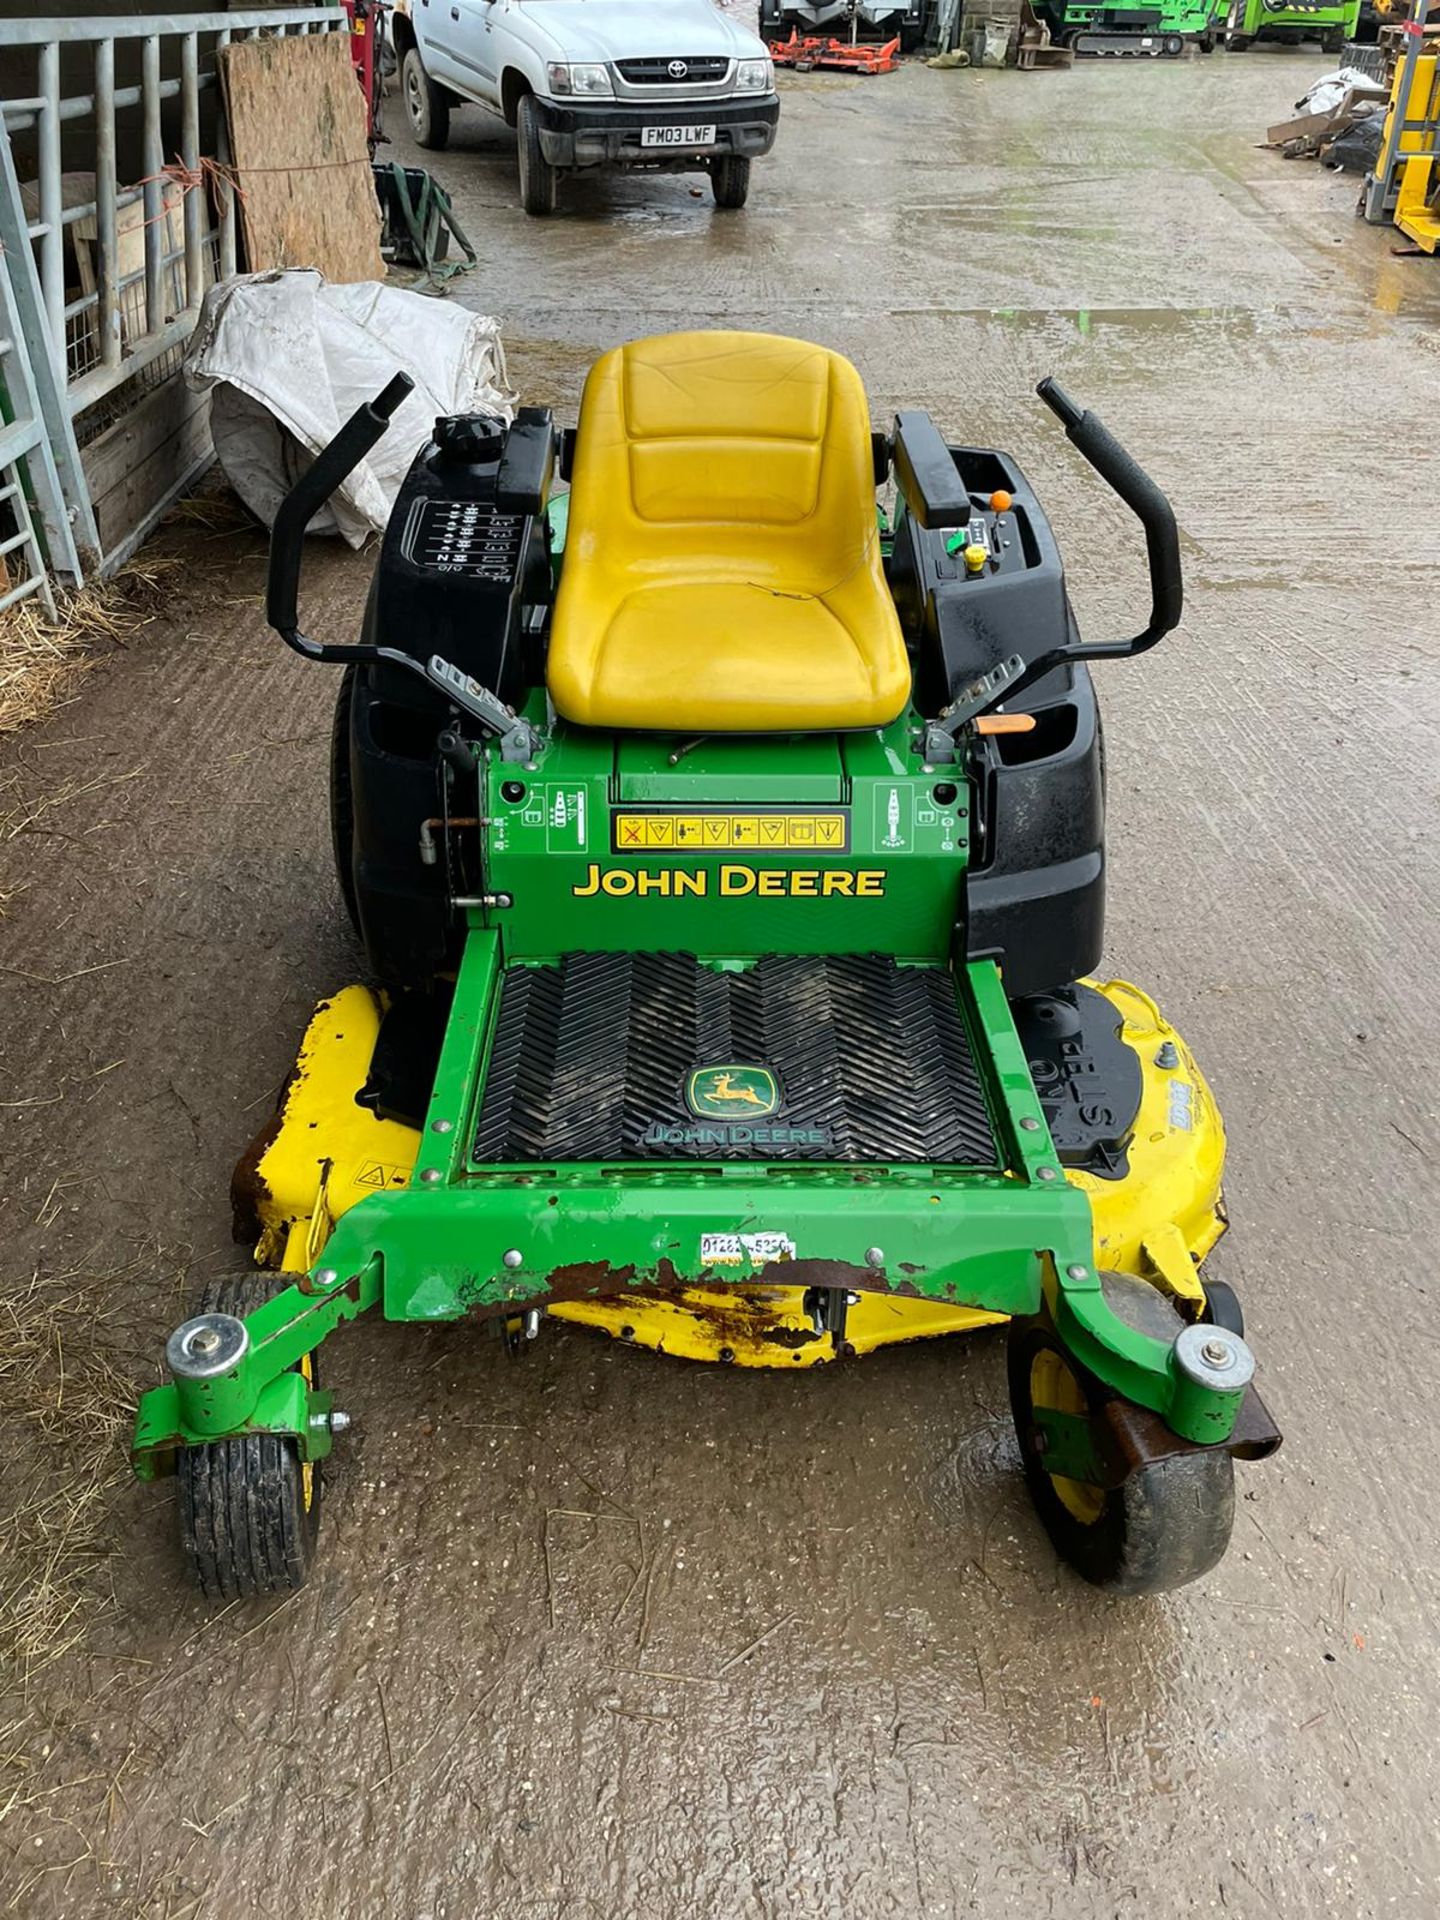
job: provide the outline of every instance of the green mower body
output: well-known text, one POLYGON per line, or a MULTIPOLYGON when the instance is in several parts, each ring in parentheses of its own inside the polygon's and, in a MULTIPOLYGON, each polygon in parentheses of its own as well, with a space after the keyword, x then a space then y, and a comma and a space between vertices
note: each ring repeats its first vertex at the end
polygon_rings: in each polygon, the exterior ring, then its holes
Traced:
MULTIPOLYGON (((199 1314, 170 1338, 170 1381, 144 1397, 134 1464, 144 1477, 179 1466, 191 1555, 210 1591, 294 1583, 293 1515, 278 1514, 272 1580, 250 1578, 258 1555, 219 1552, 252 1440, 296 1474, 295 1511, 310 1511, 338 1420, 312 1359, 329 1331, 372 1307, 391 1320, 492 1322, 518 1348, 551 1316, 683 1358, 787 1370, 1010 1319, 1011 1385, 1027 1478, 1053 1540, 1089 1579, 1126 1590, 1172 1585, 1214 1563, 1228 1533, 1230 1461, 1277 1445, 1235 1314, 1198 1271, 1222 1230, 1223 1127, 1193 1057, 1143 993, 1093 981, 1103 914, 1103 763, 1089 660, 1144 651, 1179 617, 1178 545, 1165 500, 1093 417, 1043 388, 1076 444, 1143 520, 1155 589, 1150 625, 1133 641, 1080 645, 1050 527, 1022 473, 999 452, 946 445, 925 415, 906 415, 862 449, 871 504, 846 506, 910 692, 894 717, 859 724, 627 727, 557 712, 619 699, 728 716, 727 699, 823 701, 826 667, 806 633, 788 662, 789 600, 811 606, 776 524, 778 489, 824 498, 798 464, 742 495, 777 572, 753 604, 776 633, 775 688, 734 689, 706 658, 621 673, 592 639, 572 552, 591 578, 622 546, 583 450, 617 431, 602 388, 588 393, 577 442, 557 442, 548 417, 439 423, 393 513, 360 646, 322 648, 299 633, 293 610, 300 530, 401 398, 357 414, 276 522, 270 617, 296 650, 343 663, 332 796, 342 884, 376 984, 349 988, 318 1009, 277 1118, 241 1163, 235 1199, 269 1277, 265 1298, 199 1314), (1137 1559, 1138 1509, 1174 1518, 1175 1552, 1137 1559), (577 478, 569 524, 552 480, 556 456, 577 478), (877 523, 872 486, 894 472, 899 504, 877 523)), ((815 436, 833 467, 859 383, 836 355, 762 336, 694 335, 626 349, 628 470, 648 487, 647 347, 706 422, 774 376, 799 381, 796 420, 829 381, 815 436)), ((733 545, 747 595, 745 539, 710 527, 690 496, 725 466, 722 432, 711 427, 704 460, 654 468, 685 539, 733 545)), ((625 619, 648 582, 644 516, 615 591, 625 619)), ((894 663, 875 642, 873 680, 845 697, 862 704, 894 663)), ((716 647, 754 642, 718 616, 716 647)), ((695 616, 733 592, 723 568, 695 616)))

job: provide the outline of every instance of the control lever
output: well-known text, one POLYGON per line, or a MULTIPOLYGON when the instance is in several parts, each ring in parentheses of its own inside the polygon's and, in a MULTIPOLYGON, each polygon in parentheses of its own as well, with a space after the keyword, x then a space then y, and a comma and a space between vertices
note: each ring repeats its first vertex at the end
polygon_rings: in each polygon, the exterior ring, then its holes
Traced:
POLYGON ((387 431, 392 416, 414 390, 414 381, 404 371, 397 373, 376 398, 359 406, 286 495, 276 514, 271 533, 267 587, 267 621, 293 649, 312 661, 345 662, 371 655, 371 648, 329 646, 311 640, 300 631, 298 621, 298 594, 304 535, 311 519, 387 431))
POLYGON ((503 739, 520 729, 530 734, 528 724, 517 717, 514 711, 479 681, 439 655, 432 655, 423 667, 408 656, 400 656, 384 648, 375 650, 381 657, 407 659, 412 668, 418 667, 429 683, 443 693, 463 712, 503 739))
POLYGON ((470 718, 500 739, 502 758, 523 762, 533 760, 540 744, 533 728, 480 682, 437 654, 423 662, 393 647, 322 643, 305 636, 298 625, 298 593, 304 537, 311 518, 387 432, 392 416, 414 389, 414 381, 404 371, 397 373, 377 397, 359 406, 283 499, 272 528, 267 585, 267 621, 288 646, 308 660, 339 664, 385 662, 423 678, 470 718))
POLYGON ((1132 657, 1150 649, 1179 623, 1184 602, 1178 528, 1167 496, 1093 413, 1079 406, 1051 377, 1038 384, 1037 394, 1061 421, 1069 440, 1139 519, 1145 534, 1152 600, 1149 623, 1131 640, 1059 645, 1027 661, 1014 654, 967 686, 926 728, 925 753, 930 762, 954 759, 954 739, 962 727, 1063 664, 1132 657))

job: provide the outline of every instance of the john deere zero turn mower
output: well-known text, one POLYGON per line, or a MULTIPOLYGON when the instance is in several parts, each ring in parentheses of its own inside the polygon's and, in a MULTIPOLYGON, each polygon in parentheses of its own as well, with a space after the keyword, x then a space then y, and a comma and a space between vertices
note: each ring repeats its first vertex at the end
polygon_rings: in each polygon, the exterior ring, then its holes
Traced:
POLYGON ((715 331, 650 338, 605 354, 589 374, 577 430, 558 435, 549 412, 441 419, 413 464, 385 534, 360 644, 323 645, 298 630, 302 530, 379 436, 411 385, 403 374, 351 419, 289 495, 272 537, 268 619, 300 654, 342 666, 331 793, 340 888, 364 941, 374 985, 347 987, 316 1010, 276 1119, 240 1163, 234 1198, 262 1271, 216 1288, 168 1341, 169 1382, 143 1397, 133 1450, 141 1477, 177 1470, 183 1545, 205 1591, 225 1596, 297 1585, 313 1554, 324 1464, 344 1420, 316 1379, 315 1350, 347 1319, 492 1321, 519 1348, 550 1316, 674 1357, 786 1371, 1008 1320, 1010 1390, 1024 1474, 1054 1546, 1091 1582, 1131 1593, 1179 1585, 1215 1564, 1232 1528, 1233 1460, 1266 1456, 1280 1439, 1256 1394, 1235 1295, 1200 1272, 1221 1231, 1222 1123, 1190 1051, 1142 990, 1088 979, 1103 942, 1103 756, 1089 663, 1145 652, 1181 613, 1178 533, 1167 500, 1101 424, 1048 380, 1038 389, 1074 445, 1144 525, 1154 606, 1138 637, 1081 645, 1055 541, 1035 493, 1007 454, 947 443, 924 411, 873 433, 859 376, 838 354, 791 339, 715 331), (877 514, 877 488, 894 476, 894 519, 877 514))

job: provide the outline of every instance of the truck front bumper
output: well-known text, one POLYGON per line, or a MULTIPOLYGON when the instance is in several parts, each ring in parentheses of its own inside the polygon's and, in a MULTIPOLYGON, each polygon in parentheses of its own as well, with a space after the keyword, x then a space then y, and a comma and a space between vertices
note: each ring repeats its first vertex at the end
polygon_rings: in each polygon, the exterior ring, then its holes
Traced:
POLYGON ((669 171, 694 171, 710 159, 732 155, 758 158, 773 147, 779 114, 779 99, 773 94, 737 101, 668 102, 635 106, 609 102, 562 103, 535 99, 541 152, 549 164, 570 169, 607 165, 660 168, 669 171), (715 127, 715 142, 691 149, 651 148, 641 145, 644 128, 702 125, 715 127))

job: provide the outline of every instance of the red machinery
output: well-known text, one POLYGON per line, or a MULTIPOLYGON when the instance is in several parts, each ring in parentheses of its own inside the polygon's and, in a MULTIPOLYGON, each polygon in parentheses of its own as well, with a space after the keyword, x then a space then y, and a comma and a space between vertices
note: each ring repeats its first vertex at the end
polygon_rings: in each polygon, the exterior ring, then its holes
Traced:
POLYGON ((384 138, 381 129, 383 95, 381 59, 385 28, 385 0, 340 0, 349 20, 349 41, 352 63, 366 103, 368 137, 371 150, 384 138))
POLYGON ((770 42, 769 52, 776 66, 790 67, 800 71, 822 68, 873 74, 893 71, 898 67, 899 35, 879 46, 847 43, 833 37, 799 36, 798 30, 793 30, 789 40, 770 42))

